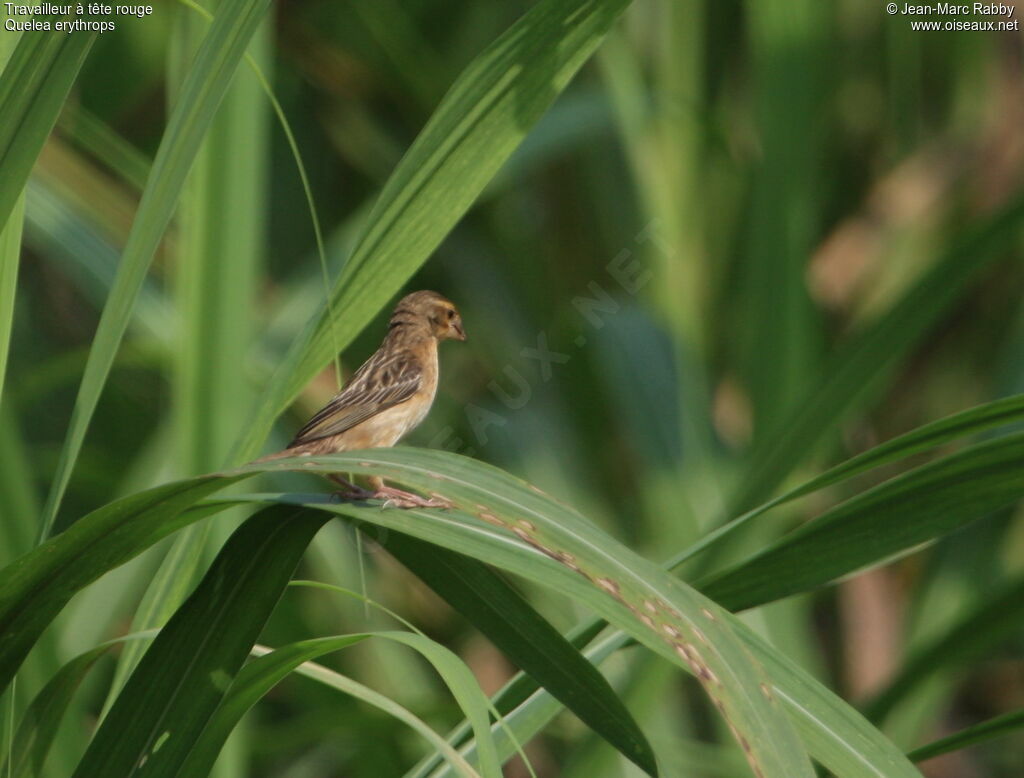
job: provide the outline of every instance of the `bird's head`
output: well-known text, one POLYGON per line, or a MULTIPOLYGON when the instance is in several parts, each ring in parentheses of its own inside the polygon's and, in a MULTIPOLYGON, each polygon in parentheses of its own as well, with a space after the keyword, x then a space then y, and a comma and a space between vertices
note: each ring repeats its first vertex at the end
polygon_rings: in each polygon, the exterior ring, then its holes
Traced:
POLYGON ((391 326, 407 324, 421 324, 427 327, 432 335, 439 340, 453 339, 465 342, 466 336, 461 316, 454 304, 440 294, 430 291, 419 291, 409 294, 400 300, 391 318, 391 326))

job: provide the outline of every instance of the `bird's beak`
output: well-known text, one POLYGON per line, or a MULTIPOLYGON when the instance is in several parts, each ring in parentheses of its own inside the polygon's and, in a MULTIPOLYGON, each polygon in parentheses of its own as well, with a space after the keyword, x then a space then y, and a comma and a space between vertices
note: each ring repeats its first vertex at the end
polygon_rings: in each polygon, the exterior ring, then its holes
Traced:
POLYGON ((455 338, 460 341, 466 341, 466 335, 461 321, 457 321, 452 324, 452 328, 455 333, 455 338))

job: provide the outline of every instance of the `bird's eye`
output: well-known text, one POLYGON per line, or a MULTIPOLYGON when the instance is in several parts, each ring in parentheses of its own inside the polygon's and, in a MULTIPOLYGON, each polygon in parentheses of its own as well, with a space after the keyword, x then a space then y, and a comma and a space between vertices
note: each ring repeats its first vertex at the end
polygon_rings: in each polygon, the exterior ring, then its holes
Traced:
POLYGON ((454 318, 455 314, 454 310, 448 308, 447 313, 447 318, 450 320, 454 318))

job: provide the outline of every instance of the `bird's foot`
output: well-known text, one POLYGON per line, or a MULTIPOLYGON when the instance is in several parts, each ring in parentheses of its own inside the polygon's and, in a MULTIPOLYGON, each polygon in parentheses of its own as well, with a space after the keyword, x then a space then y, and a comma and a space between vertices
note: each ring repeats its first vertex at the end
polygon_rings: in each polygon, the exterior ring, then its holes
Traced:
POLYGON ((384 499, 384 507, 394 507, 406 509, 411 508, 440 508, 449 509, 453 507, 453 503, 443 498, 437 497, 426 498, 414 493, 388 486, 383 486, 371 495, 378 499, 384 499))

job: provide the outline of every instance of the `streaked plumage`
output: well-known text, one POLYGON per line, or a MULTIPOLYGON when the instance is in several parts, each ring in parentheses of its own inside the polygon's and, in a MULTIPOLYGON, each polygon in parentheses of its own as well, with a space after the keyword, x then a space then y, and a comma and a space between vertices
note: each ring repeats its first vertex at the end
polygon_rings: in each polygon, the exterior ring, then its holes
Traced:
MULTIPOLYGON (((388 333, 379 349, 358 369, 337 395, 300 430, 286 449, 271 458, 301 455, 314 455, 367 448, 390 447, 422 422, 432 405, 438 382, 438 342, 447 339, 466 340, 461 317, 453 304, 437 292, 419 291, 400 299, 389 321, 388 333)), ((380 479, 369 479, 375 490, 367 493, 337 476, 333 479, 344 485, 352 497, 379 497, 402 507, 439 506, 441 502, 385 486, 380 479)))

